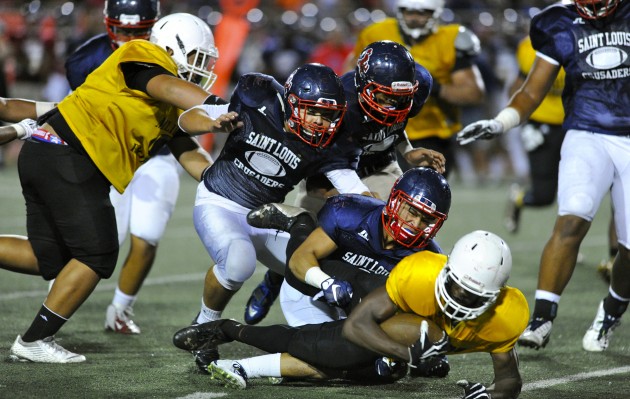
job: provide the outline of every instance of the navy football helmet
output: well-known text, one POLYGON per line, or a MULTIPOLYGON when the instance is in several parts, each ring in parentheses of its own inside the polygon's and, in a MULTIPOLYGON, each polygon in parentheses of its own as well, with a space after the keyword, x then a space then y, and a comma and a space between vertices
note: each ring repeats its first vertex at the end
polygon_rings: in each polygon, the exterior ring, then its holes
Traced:
POLYGON ((149 39, 151 29, 159 16, 159 11, 160 5, 159 0, 106 0, 104 10, 104 21, 113 46, 116 48, 128 41, 135 39, 149 39))
POLYGON ((451 192, 449 184, 443 176, 433 169, 421 167, 417 167, 408 170, 400 176, 394 184, 382 215, 383 228, 398 243, 409 248, 421 248, 426 246, 437 233, 447 218, 451 202, 451 192), (422 224, 427 226, 423 229, 418 228, 417 222, 418 218, 422 218, 422 224))
POLYGON ((592 20, 597 19, 604 18, 613 13, 619 4, 623 0, 574 0, 574 2, 578 12, 583 18, 592 20))
POLYGON ((285 120, 288 129, 309 145, 316 147, 326 147, 330 142, 339 128, 346 110, 346 101, 343 87, 340 79, 330 67, 320 64, 311 63, 301 66, 294 70, 287 80, 284 86, 285 120))
POLYGON ((419 86, 415 76, 415 63, 409 51, 401 44, 391 41, 379 41, 370 44, 364 48, 357 61, 355 72, 355 85, 359 98, 359 103, 362 109, 370 118, 379 123, 388 126, 405 121, 413 103, 413 96, 419 86), (383 101, 385 97, 387 101, 383 101))

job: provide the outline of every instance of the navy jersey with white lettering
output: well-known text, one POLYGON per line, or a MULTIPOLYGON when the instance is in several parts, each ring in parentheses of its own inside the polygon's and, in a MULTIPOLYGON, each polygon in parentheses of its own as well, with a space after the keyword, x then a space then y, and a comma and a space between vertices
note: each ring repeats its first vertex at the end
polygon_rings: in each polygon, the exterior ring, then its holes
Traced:
POLYGON ((69 56, 65 64, 66 74, 68 81, 72 90, 74 90, 83 83, 88 75, 102 64, 114 51, 111 45, 111 40, 106 32, 93 37, 80 46, 78 49, 69 56))
POLYGON ((350 136, 337 133, 332 144, 322 149, 310 146, 304 142, 296 135, 284 130, 283 87, 270 76, 252 72, 241 77, 230 99, 229 110, 237 112, 244 125, 230 134, 220 155, 204 176, 204 183, 208 190, 231 200, 247 208, 254 208, 266 203, 275 202, 283 202, 285 197, 299 181, 307 177, 339 169, 355 169, 359 151, 352 142, 350 136))
MULTIPOLYGON (((331 196, 318 214, 318 224, 336 244, 338 248, 325 259, 332 260, 340 260, 353 266, 357 267, 370 274, 387 275, 403 257, 416 253, 419 249, 409 248, 397 245, 394 249, 383 249, 382 215, 385 202, 376 198, 353 194, 331 196)), ((441 247, 432 239, 428 245, 420 250, 427 250, 438 253, 442 253, 441 247)))
POLYGON ((551 5, 533 18, 530 30, 532 45, 537 52, 559 63, 566 70, 565 87, 562 97, 566 115, 563 125, 564 130, 574 129, 614 135, 630 135, 630 55, 630 1, 625 1, 620 3, 612 16, 605 20, 588 21, 580 17, 574 5, 551 5))
MULTIPOLYGON (((344 88, 348 106, 341 129, 350 133, 362 150, 358 168, 359 171, 366 166, 381 165, 385 166, 395 159, 396 153, 396 145, 403 140, 403 133, 408 120, 388 127, 373 120, 366 115, 359 104, 357 90, 355 84, 355 71, 344 74, 341 78, 344 88)), ((420 84, 414 96, 413 104, 408 117, 410 118, 418 114, 429 96, 432 82, 431 76, 425 68, 416 63, 416 78, 420 84)))

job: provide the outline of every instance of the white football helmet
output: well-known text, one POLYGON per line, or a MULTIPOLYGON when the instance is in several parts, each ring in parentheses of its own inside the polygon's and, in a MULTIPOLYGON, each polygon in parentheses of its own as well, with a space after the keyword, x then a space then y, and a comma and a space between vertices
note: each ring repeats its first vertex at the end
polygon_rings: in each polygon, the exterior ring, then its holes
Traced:
POLYGON ((172 51, 171 56, 177 65, 179 77, 199 85, 207 91, 216 80, 216 75, 212 72, 219 55, 214 43, 214 37, 208 25, 201 19, 193 15, 185 13, 173 13, 158 20, 151 31, 150 41, 158 45, 168 51, 172 51))
POLYGON ((470 320, 478 317, 488 309, 496 300, 501 290, 505 285, 510 275, 512 264, 512 258, 510 250, 506 243, 498 236, 490 232, 478 230, 464 236, 456 242, 448 258, 447 263, 438 276, 435 286, 435 294, 438 304, 443 312, 450 318, 456 321, 470 320))
POLYGON ((433 33, 437 25, 445 5, 445 0, 398 0, 396 6, 397 18, 401 28, 405 33, 415 39, 433 33), (433 12, 432 16, 423 27, 409 27, 404 20, 402 11, 405 10, 414 10, 431 11, 433 12))

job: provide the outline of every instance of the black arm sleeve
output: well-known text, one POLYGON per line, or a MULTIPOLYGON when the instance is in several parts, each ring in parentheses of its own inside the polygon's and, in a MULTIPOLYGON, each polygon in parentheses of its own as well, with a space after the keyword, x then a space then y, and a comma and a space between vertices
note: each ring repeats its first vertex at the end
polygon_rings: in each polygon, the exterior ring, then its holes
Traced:
POLYGON ((127 87, 147 93, 146 88, 149 81, 154 77, 163 74, 174 76, 174 75, 161 66, 155 64, 151 64, 134 62, 128 62, 124 63, 121 63, 120 67, 125 79, 127 87))

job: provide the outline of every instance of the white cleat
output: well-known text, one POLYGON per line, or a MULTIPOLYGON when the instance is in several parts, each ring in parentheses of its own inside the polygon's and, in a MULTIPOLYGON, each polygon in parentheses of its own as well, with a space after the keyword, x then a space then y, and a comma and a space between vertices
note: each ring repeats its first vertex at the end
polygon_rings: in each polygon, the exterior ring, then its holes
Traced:
POLYGON ((216 380, 223 385, 229 388, 238 389, 245 389, 247 386, 247 375, 241 364, 234 360, 215 360, 208 365, 208 372, 210 375, 211 379, 216 380))
POLYGON ((54 337, 49 337, 33 342, 24 342, 19 334, 10 350, 10 358, 15 361, 28 361, 38 363, 74 363, 83 362, 86 360, 85 356, 71 352, 67 350, 55 342, 54 337))
POLYGON ((107 309, 106 313, 105 328, 107 330, 122 334, 140 334, 141 332, 139 326, 130 318, 134 315, 132 307, 128 307, 124 309, 120 309, 111 303, 107 309))
POLYGON ((599 305, 595 319, 583 337, 583 349, 590 352, 600 352, 604 351, 608 348, 613 331, 620 323, 620 318, 616 318, 611 316, 606 313, 603 307, 603 299, 599 305))

